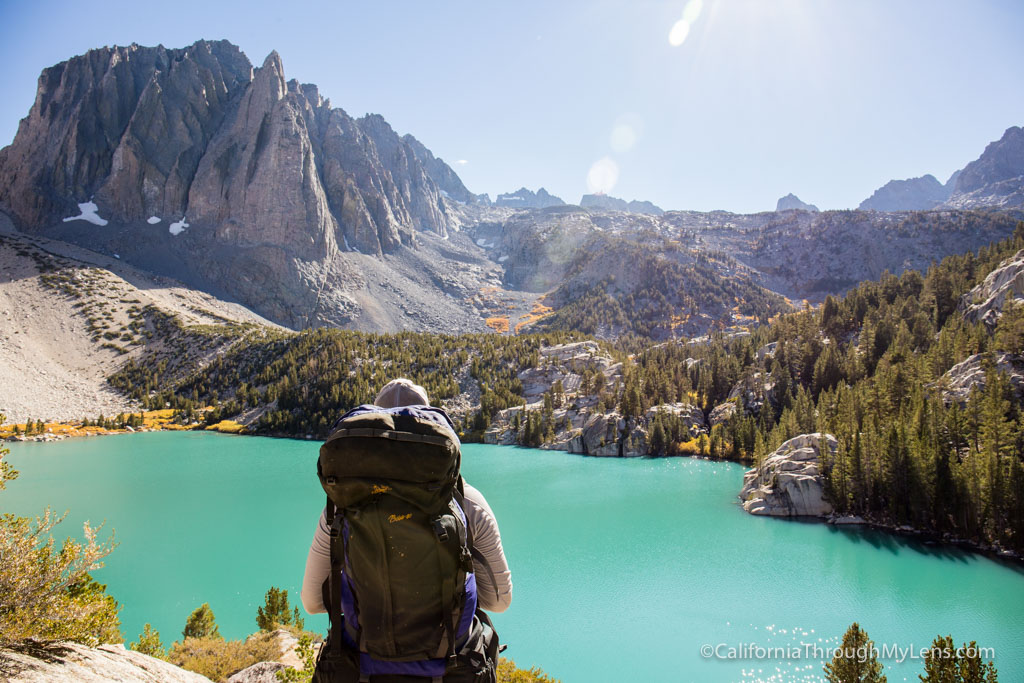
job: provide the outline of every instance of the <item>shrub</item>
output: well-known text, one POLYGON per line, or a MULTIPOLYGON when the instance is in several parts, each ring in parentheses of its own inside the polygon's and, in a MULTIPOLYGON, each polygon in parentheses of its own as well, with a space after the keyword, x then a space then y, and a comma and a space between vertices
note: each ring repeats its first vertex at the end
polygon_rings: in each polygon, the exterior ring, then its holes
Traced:
MULTIPOLYGON (((93 646, 103 643, 122 642, 117 602, 87 573, 103 566, 102 559, 112 551, 114 542, 99 543, 96 536, 102 527, 94 529, 86 522, 83 526, 85 544, 69 537, 58 550, 51 532, 67 515, 55 516, 48 507, 40 518, 31 519, 7 513, 0 515, 0 647, 14 646, 30 638, 38 642, 73 641, 93 646)), ((2 459, 8 449, 0 449, 0 490, 19 473, 2 459)), ((6 418, 0 413, 0 425, 6 418)))
POLYGON ((291 667, 275 672, 277 680, 287 683, 309 683, 315 670, 318 649, 315 645, 312 637, 307 633, 303 633, 300 637, 296 649, 296 654, 303 663, 303 669, 296 669, 291 667))
POLYGON ((151 624, 147 623, 144 626, 143 633, 140 634, 137 642, 133 642, 129 646, 130 649, 141 653, 161 659, 167 659, 167 653, 160 639, 159 632, 152 628, 151 624))
POLYGON ((525 670, 517 668, 513 660, 505 658, 499 658, 499 662, 497 670, 497 683, 559 683, 558 679, 551 678, 538 667, 534 667, 525 670))
POLYGON ((241 670, 259 662, 276 660, 280 654, 276 644, 269 634, 257 634, 244 641, 227 641, 218 636, 197 638, 187 637, 181 642, 174 643, 168 656, 168 661, 175 665, 204 676, 214 681, 222 681, 241 670))

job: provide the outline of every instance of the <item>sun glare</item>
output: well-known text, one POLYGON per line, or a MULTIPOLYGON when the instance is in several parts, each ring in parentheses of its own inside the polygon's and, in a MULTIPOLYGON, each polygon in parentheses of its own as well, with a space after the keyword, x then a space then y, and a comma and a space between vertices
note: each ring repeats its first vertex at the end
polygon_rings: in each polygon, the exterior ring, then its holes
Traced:
POLYGON ((612 190, 617 182, 619 174, 618 166, 610 157, 605 157, 593 163, 587 175, 587 182, 588 192, 595 194, 607 194, 612 190))
POLYGON ((673 24, 669 34, 669 42, 672 46, 677 47, 681 46, 687 38, 690 32, 691 27, 699 17, 703 8, 703 0, 689 0, 684 9, 681 18, 673 24))

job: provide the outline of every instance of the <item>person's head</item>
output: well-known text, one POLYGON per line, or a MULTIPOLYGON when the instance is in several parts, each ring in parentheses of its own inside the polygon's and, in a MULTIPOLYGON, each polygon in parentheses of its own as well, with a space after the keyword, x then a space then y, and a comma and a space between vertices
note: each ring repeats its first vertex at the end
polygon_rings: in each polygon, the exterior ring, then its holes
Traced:
POLYGON ((412 405, 430 405, 428 395, 424 388, 405 378, 397 378, 387 383, 380 391, 374 401, 374 405, 385 408, 394 408, 412 405))

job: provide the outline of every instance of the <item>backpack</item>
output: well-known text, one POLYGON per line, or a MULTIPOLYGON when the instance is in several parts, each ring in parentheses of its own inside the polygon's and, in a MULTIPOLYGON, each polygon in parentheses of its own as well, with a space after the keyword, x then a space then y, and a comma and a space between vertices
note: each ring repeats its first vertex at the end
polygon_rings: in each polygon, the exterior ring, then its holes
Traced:
POLYGON ((328 642, 321 650, 314 681, 424 680, 494 681, 497 638, 485 614, 477 610, 476 585, 460 472, 461 448, 450 418, 439 408, 414 406, 386 409, 364 404, 338 419, 320 450, 317 473, 327 495, 326 518, 331 537, 331 570, 323 588, 331 624, 328 642))

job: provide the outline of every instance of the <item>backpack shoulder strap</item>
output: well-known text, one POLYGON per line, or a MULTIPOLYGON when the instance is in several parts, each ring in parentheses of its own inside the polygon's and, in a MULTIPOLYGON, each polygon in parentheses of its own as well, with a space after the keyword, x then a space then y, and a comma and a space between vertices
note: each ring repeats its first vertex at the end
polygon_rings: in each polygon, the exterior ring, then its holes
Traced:
POLYGON ((332 632, 331 644, 335 653, 340 655, 342 651, 342 633, 344 629, 344 616, 341 609, 341 572, 344 553, 341 525, 341 516, 337 514, 336 507, 328 495, 325 511, 326 520, 330 535, 330 571, 328 577, 328 613, 332 632))

